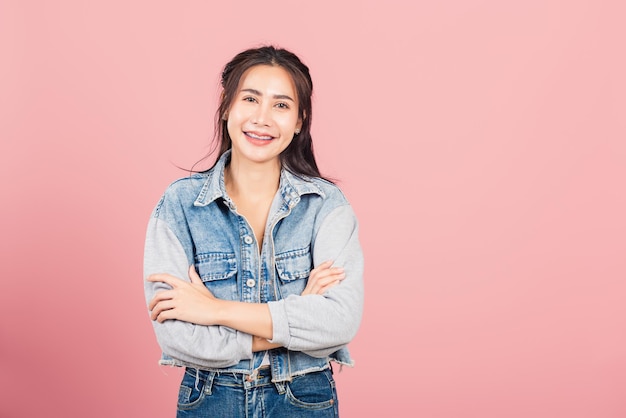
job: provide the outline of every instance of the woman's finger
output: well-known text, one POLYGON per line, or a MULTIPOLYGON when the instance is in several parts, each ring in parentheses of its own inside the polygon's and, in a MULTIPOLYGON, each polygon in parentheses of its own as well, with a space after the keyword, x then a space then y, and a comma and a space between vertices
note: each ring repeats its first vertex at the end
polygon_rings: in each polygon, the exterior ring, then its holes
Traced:
POLYGON ((331 288, 339 284, 339 281, 335 281, 333 282, 328 284, 324 286, 320 287, 317 294, 319 294, 321 295, 325 293, 331 288))
POLYGON ((148 305, 149 310, 153 310, 156 305, 160 302, 173 299, 174 295, 174 294, 173 290, 164 290, 156 293, 152 300, 150 301, 149 306, 148 305))
POLYGON ((174 288, 178 286, 182 283, 186 283, 184 281, 176 277, 169 274, 161 273, 156 273, 148 276, 146 280, 152 282, 162 282, 168 284, 174 288))
POLYGON ((199 291, 203 294, 212 298, 215 298, 211 291, 207 288, 199 275, 195 269, 195 265, 191 265, 189 269, 189 277, 193 286, 199 291))
POLYGON ((166 309, 168 310, 163 310, 158 313, 153 319, 160 323, 162 323, 166 320, 171 319, 177 319, 176 316, 176 310, 174 309, 166 309))
POLYGON ((339 267, 332 267, 332 261, 328 261, 321 264, 311 271, 307 284, 301 295, 314 294, 322 295, 322 294, 331 287, 335 285, 345 278, 345 273, 343 268, 339 267))
POLYGON ((331 268, 327 269, 309 277, 309 281, 313 284, 324 281, 331 281, 344 278, 345 276, 344 270, 341 268, 331 268))
POLYGON ((198 274, 196 270, 194 265, 192 264, 189 268, 188 274, 190 279, 192 283, 197 284, 203 284, 201 277, 198 274))
POLYGON ((342 271, 342 273, 335 274, 324 277, 317 280, 317 285, 322 287, 326 286, 330 284, 338 283, 344 279, 345 279, 346 275, 342 271))
POLYGON ((310 274, 310 277, 316 278, 317 277, 323 277, 330 274, 336 274, 344 271, 345 270, 341 267, 335 267, 327 266, 329 267, 319 268, 313 269, 310 274))
POLYGON ((171 310, 173 310, 175 306, 174 303, 170 300, 164 300, 159 302, 158 302, 151 311, 150 315, 152 320, 157 320, 160 315, 166 311, 171 310))
POLYGON ((329 289, 340 283, 342 279, 333 279, 331 280, 326 280, 322 282, 316 284, 314 288, 312 293, 321 295, 323 294, 329 289))
POLYGON ((329 260, 322 263, 313 269, 311 271, 310 275, 314 276, 315 275, 322 271, 323 271, 331 267, 333 262, 332 260, 329 260))

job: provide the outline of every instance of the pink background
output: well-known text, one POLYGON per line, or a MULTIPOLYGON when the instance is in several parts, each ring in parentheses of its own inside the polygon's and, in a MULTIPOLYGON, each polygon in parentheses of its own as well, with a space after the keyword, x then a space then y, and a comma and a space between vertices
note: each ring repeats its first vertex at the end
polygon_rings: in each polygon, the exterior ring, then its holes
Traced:
POLYGON ((622 1, 369 1, 265 2, 153 1, 14 1, 0 2, 0 252, 0 417, 173 417, 180 371, 156 366, 159 353, 144 305, 141 276, 144 232, 150 211, 169 182, 186 174, 174 165, 189 167, 208 150, 220 68, 239 50, 269 42, 292 49, 310 65, 315 83, 314 140, 323 173, 337 178, 359 214, 366 263, 366 309, 360 333, 350 346, 358 366, 336 374, 343 417, 626 417, 626 113, 625 8, 622 1))

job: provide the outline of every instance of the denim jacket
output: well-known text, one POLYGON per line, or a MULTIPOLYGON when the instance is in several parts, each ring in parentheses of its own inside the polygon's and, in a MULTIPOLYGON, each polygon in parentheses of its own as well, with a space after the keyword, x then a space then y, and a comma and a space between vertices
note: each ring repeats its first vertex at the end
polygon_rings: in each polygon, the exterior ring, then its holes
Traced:
MULTIPOLYGON (((176 320, 152 323, 163 354, 159 364, 191 367, 203 370, 251 374, 268 358, 274 382, 289 381, 293 376, 328 368, 331 360, 341 364, 354 365, 346 346, 356 333, 361 320, 363 303, 363 258, 358 236, 358 224, 352 208, 340 190, 334 185, 322 179, 297 177, 285 169, 281 172, 279 189, 271 206, 261 252, 252 229, 225 191, 223 171, 231 155, 227 151, 211 170, 175 181, 169 186, 153 211, 147 230, 144 263, 144 277, 154 273, 166 273, 188 280, 188 267, 193 264, 208 289, 218 298, 268 304, 273 326, 273 341, 283 347, 264 352, 252 353, 252 335, 224 326, 204 326, 176 320), (311 269, 327 260, 334 260, 334 265, 345 268, 346 278, 321 295, 302 295, 311 269)), ((146 301, 150 301, 156 292, 169 288, 165 283, 144 281, 146 301)))

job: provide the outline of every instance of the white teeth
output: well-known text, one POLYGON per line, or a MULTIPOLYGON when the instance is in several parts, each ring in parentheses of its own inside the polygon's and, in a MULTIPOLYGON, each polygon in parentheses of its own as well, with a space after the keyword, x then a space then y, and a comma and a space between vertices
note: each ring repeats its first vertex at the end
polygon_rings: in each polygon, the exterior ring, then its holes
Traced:
POLYGON ((248 132, 247 135, 253 138, 263 140, 271 140, 272 138, 272 136, 261 136, 248 132))

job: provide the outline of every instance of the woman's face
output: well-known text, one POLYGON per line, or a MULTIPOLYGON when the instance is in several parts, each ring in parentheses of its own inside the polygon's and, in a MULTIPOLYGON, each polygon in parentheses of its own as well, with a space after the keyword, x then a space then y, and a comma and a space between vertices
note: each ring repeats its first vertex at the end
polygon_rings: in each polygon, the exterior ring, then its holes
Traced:
POLYGON ((295 131, 301 128, 302 122, 298 115, 299 109, 295 86, 291 77, 288 72, 279 66, 257 65, 247 70, 243 75, 227 116, 227 129, 232 142, 232 159, 243 159, 258 163, 278 161, 278 156, 292 141, 295 131))

